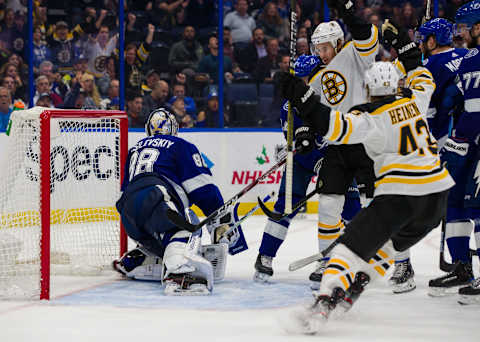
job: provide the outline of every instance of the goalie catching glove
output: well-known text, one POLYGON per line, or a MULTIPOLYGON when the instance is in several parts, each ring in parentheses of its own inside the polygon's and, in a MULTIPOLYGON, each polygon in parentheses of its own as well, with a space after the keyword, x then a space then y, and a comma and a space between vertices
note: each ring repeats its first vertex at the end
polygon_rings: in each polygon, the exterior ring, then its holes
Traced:
POLYGON ((220 216, 211 222, 207 224, 207 228, 211 236, 212 244, 224 243, 228 245, 229 250, 229 254, 233 255, 248 249, 246 241, 241 227, 238 223, 239 220, 238 215, 238 210, 239 202, 232 207, 231 206, 229 211, 220 216))

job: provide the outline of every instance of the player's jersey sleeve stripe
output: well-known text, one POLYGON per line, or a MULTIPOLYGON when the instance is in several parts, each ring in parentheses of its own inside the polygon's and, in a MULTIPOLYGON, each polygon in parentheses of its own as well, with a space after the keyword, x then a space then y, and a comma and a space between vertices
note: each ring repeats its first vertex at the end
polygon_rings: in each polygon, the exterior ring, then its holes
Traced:
POLYGON ((194 191, 206 185, 213 184, 211 180, 211 176, 206 174, 200 174, 183 182, 182 183, 183 188, 189 193, 194 191))
POLYGON ((440 166, 440 160, 436 160, 438 161, 435 164, 431 165, 418 165, 406 164, 396 163, 388 165, 386 165, 380 168, 379 173, 380 174, 382 174, 389 171, 393 169, 408 170, 416 170, 414 171, 420 170, 418 171, 432 170, 440 166))
POLYGON ((476 99, 470 99, 466 100, 464 105, 466 113, 467 112, 471 112, 469 113, 476 112, 480 112, 480 99, 478 98, 474 98, 476 99))
POLYGON ((341 117, 341 113, 337 111, 331 111, 330 114, 330 124, 329 131, 325 136, 325 138, 332 141, 336 141, 340 135, 342 131, 342 126, 343 122, 341 117))
POLYGON ((362 41, 358 41, 354 40, 353 43, 356 49, 362 52, 364 52, 367 50, 373 49, 378 42, 378 30, 376 26, 375 25, 371 25, 372 27, 372 31, 371 38, 367 40, 362 41))
POLYGON ((412 96, 412 98, 403 98, 394 102, 387 104, 378 108, 374 111, 369 114, 372 115, 377 115, 382 114, 390 109, 394 108, 395 107, 400 106, 414 100, 416 96, 412 96))
POLYGON ((348 144, 350 137, 352 133, 353 128, 352 121, 350 117, 345 118, 347 119, 348 123, 346 123, 347 129, 347 131, 344 138, 341 141, 342 144, 348 144))
POLYGON ((407 73, 402 63, 397 59, 393 62, 393 63, 397 69, 400 74, 401 74, 402 78, 406 76, 407 74, 407 73))
POLYGON ((415 185, 433 183, 444 179, 448 177, 449 175, 448 171, 445 169, 442 170, 444 171, 439 174, 428 177, 410 177, 412 178, 405 177, 401 177, 387 176, 380 180, 375 183, 375 188, 382 184, 388 183, 411 184, 415 185))
POLYGON ((413 71, 407 78, 405 82, 405 84, 409 85, 412 80, 416 78, 422 78, 420 77, 427 78, 428 78, 432 80, 434 79, 431 73, 426 69, 422 67, 420 70, 413 71))

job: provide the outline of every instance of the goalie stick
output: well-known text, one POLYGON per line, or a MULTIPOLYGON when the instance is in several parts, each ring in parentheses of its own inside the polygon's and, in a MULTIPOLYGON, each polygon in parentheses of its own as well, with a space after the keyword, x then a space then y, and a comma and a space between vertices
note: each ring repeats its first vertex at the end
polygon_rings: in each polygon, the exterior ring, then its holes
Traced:
MULTIPOLYGON (((203 220, 197 224, 192 224, 186 220, 183 216, 176 211, 171 209, 167 209, 167 217, 172 223, 181 228, 191 232, 194 232, 215 219, 226 212, 229 206, 230 206, 237 202, 239 198, 240 198, 258 184, 264 180, 272 173, 284 164, 286 163, 287 156, 279 161, 273 166, 263 174, 259 177, 252 183, 248 185, 238 193, 220 207, 213 212, 207 217, 203 220)), ((292 152, 295 154, 296 150, 292 152)))
MULTIPOLYGON (((257 198, 258 204, 266 215, 267 216, 273 220, 278 222, 279 221, 290 214, 285 211, 283 214, 281 213, 274 212, 270 210, 265 206, 264 201, 262 201, 258 196, 257 198)), ((323 184, 323 182, 319 179, 317 179, 317 182, 314 190, 309 193, 304 197, 292 208, 292 212, 294 212, 298 209, 302 207, 308 200, 316 194, 318 194, 320 189, 323 184)))

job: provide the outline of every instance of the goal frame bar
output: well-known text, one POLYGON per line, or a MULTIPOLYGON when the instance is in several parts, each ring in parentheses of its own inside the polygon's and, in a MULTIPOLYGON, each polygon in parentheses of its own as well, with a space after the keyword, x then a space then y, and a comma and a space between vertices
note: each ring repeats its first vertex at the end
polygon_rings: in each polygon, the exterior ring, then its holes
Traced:
MULTIPOLYGON (((51 148, 51 118, 57 118, 75 119, 78 118, 108 118, 119 119, 120 123, 119 163, 120 181, 119 187, 121 186, 125 173, 125 165, 128 152, 128 117, 124 111, 81 110, 52 110, 44 110, 40 115, 40 178, 40 223, 41 227, 40 248, 40 300, 50 300, 50 211, 51 207, 50 198, 51 174, 50 156, 51 148)), ((124 228, 120 221, 120 256, 126 252, 127 248, 127 236, 124 228)))

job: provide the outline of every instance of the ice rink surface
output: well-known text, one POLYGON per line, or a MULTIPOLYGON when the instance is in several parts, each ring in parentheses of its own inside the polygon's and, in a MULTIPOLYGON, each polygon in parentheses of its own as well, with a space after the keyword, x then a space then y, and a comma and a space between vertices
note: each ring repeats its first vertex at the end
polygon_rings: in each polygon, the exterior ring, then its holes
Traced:
MULTIPOLYGON (((304 218, 295 220, 290 228, 290 232, 273 265, 275 273, 271 284, 261 285, 252 282, 253 268, 266 219, 263 215, 248 219, 243 229, 250 247, 246 252, 228 259, 225 281, 216 285, 212 296, 200 297, 164 297, 159 283, 127 281, 114 274, 98 277, 56 277, 52 284, 52 301, 0 301, 0 342, 62 342, 85 341, 91 342, 124 341, 223 341, 261 342, 268 341, 383 341, 479 341, 480 306, 460 306, 454 297, 432 298, 427 295, 427 281, 441 274, 438 267, 439 230, 434 231, 412 250, 412 254, 417 286, 416 291, 399 295, 392 294, 385 280, 369 288, 350 311, 341 318, 331 319, 320 334, 315 336, 293 335, 286 332, 283 326, 292 310, 309 301, 308 276, 313 268, 309 267, 290 273, 287 268, 290 262, 317 252, 315 214, 304 218)), ((475 259, 474 272, 478 277, 479 265, 475 259)))

